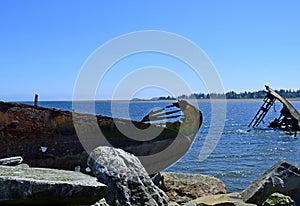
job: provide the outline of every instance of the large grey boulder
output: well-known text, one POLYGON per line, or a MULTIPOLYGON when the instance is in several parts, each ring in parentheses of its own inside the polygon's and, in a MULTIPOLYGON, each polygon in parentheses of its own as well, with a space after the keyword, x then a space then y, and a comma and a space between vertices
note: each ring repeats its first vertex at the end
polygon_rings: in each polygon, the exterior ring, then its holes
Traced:
POLYGON ((224 183, 220 179, 213 177, 205 175, 199 174, 181 173, 167 172, 161 172, 153 177, 153 182, 166 192, 171 201, 174 201, 180 204, 185 203, 197 198, 204 196, 220 194, 226 194, 226 187, 224 183))
POLYGON ((300 204, 300 168, 293 165, 285 161, 280 161, 274 165, 253 183, 247 188, 242 192, 243 201, 260 205, 272 194, 278 192, 288 196, 295 200, 296 204, 300 204))
POLYGON ((103 183, 98 182, 96 178, 76 172, 51 169, 35 168, 30 168, 22 165, 20 166, 0 166, 0 204, 26 204, 31 205, 35 204, 39 205, 43 205, 47 204, 52 205, 73 205, 92 204, 104 197, 106 187, 103 183))
POLYGON ((107 193, 105 198, 107 203, 110 205, 168 205, 168 198, 165 193, 156 186, 154 184, 143 166, 137 157, 122 150, 109 147, 98 147, 91 153, 88 159, 88 165, 92 170, 97 179, 108 186, 107 193))

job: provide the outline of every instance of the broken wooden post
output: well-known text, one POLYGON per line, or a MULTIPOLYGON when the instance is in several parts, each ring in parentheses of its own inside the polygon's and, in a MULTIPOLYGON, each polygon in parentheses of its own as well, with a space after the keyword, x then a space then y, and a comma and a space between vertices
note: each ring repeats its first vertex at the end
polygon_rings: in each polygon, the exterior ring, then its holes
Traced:
POLYGON ((38 94, 35 94, 34 105, 35 108, 39 107, 38 106, 38 94))

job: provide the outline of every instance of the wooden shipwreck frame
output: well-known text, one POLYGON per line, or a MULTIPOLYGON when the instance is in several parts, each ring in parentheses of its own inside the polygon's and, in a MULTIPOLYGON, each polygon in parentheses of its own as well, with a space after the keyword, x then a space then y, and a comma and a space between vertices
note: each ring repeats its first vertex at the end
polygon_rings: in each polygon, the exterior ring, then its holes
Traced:
POLYGON ((295 135, 297 131, 300 131, 300 115, 298 112, 290 102, 283 97, 278 93, 266 85, 266 89, 267 93, 263 101, 264 102, 248 126, 249 127, 257 127, 261 123, 271 107, 272 107, 277 99, 282 105, 283 106, 280 112, 279 118, 275 118, 271 123, 270 121, 269 127, 283 130, 295 135))

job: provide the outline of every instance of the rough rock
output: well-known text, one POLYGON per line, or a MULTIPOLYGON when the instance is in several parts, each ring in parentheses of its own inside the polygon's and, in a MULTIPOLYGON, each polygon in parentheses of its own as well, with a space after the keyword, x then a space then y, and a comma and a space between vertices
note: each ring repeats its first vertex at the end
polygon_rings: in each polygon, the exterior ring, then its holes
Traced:
POLYGON ((104 198, 102 198, 102 199, 96 202, 95 204, 91 205, 92 206, 109 206, 104 198))
POLYGON ((193 199, 200 197, 209 195, 222 194, 226 193, 226 187, 224 183, 220 180, 214 177, 198 174, 179 173, 169 172, 162 172, 157 174, 157 175, 153 177, 153 182, 161 188, 161 189, 165 191, 171 201, 174 201, 180 204, 185 203, 193 199))
POLYGON ((47 204, 51 205, 88 204, 92 204, 105 196, 106 186, 103 184, 98 182, 96 178, 76 172, 41 168, 31 168, 24 166, 0 166, 0 204, 26 204, 33 205, 31 204, 43 205, 47 204))
POLYGON ((261 205, 264 206, 294 206, 295 204, 295 203, 291 198, 291 197, 278 193, 273 193, 272 195, 268 197, 268 199, 261 205))
POLYGON ((15 156, 17 157, 12 157, 0 159, 0 165, 14 166, 22 163, 23 162, 23 158, 20 156, 15 156))
MULTIPOLYGON (((102 199, 96 203, 90 206, 109 206, 109 205, 104 198, 102 199)), ((178 206, 180 205, 175 202, 169 201, 171 202, 168 202, 167 206, 178 206)))
POLYGON ((179 206, 179 204, 175 202, 171 201, 168 203, 168 206, 179 206))
POLYGON ((165 193, 156 186, 154 184, 137 157, 122 150, 109 147, 98 147, 91 153, 88 159, 88 165, 92 170, 97 179, 108 186, 107 192, 105 197, 106 201, 109 205, 168 205, 168 198, 165 193))
POLYGON ((253 183, 241 193, 244 201, 249 203, 253 203, 259 205, 260 205, 272 194, 278 192, 288 196, 295 200, 296 204, 300 204, 300 168, 293 165, 284 161, 280 161, 274 165, 253 183))
POLYGON ((242 201, 242 199, 232 197, 230 194, 218 194, 220 195, 205 196, 198 198, 187 203, 185 206, 256 206, 253 204, 249 204, 242 201))

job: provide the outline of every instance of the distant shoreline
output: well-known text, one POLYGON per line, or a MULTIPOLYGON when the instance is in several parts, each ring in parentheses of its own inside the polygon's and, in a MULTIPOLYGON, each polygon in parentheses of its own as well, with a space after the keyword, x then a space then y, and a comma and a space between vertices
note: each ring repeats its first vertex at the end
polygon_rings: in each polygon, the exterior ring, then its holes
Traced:
MULTIPOLYGON (((244 99, 186 99, 186 100, 190 101, 205 102, 216 101, 239 102, 245 102, 243 101, 252 102, 260 102, 264 100, 261 98, 257 99, 251 98, 246 98, 244 99)), ((174 100, 80 100, 75 102, 172 102, 176 101, 176 99, 174 100)), ((38 102, 72 102, 72 100, 41 100, 38 102)), ((286 100, 291 101, 297 102, 300 101, 300 98, 291 98, 286 100)), ((21 103, 30 102, 34 102, 32 101, 11 101, 12 102, 17 102, 21 103)), ((10 102, 10 101, 6 101, 6 102, 10 102)))

